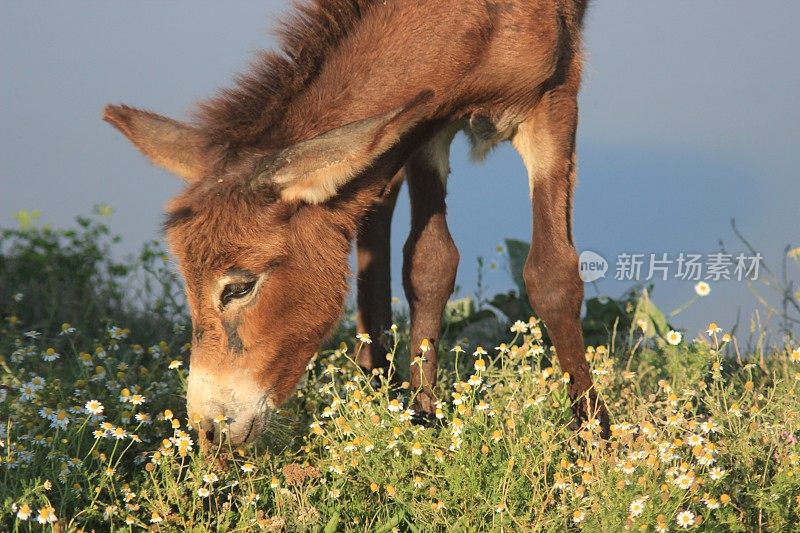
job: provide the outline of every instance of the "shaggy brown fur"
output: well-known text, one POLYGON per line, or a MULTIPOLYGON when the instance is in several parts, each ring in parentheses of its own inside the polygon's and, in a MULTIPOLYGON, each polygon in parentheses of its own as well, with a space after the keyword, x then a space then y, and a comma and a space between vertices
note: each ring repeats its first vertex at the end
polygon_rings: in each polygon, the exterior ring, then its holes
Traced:
MULTIPOLYGON (((281 53, 262 53, 236 86, 200 106, 191 125, 124 106, 108 106, 104 115, 155 163, 182 176, 189 186, 169 204, 165 232, 184 274, 195 330, 191 365, 227 383, 246 377, 263 390, 262 404, 276 406, 291 394, 308 361, 340 315, 347 287, 349 250, 356 237, 359 251, 359 325, 377 340, 390 321, 387 235, 404 164, 412 200, 412 231, 405 248, 404 283, 412 314, 412 345, 432 344, 423 364, 412 369, 412 385, 420 389, 415 406, 424 413, 433 410, 437 343, 443 307, 452 291, 459 256, 444 218, 449 145, 458 129, 468 131, 478 158, 499 142, 511 139, 528 168, 535 222, 532 248, 525 272, 531 303, 548 327, 562 366, 572 377, 570 391, 579 419, 597 414, 606 433, 609 425, 603 405, 596 400, 584 354, 578 316, 582 294, 570 225, 571 193, 574 182, 574 147, 581 62, 580 33, 587 0, 322 0, 298 6, 297 15, 283 27, 281 53), (239 291, 236 299, 225 299, 225 294, 239 291)), ((245 430, 231 432, 232 441, 255 437, 267 410, 242 415, 250 407, 221 397, 213 402, 245 430)), ((385 355, 375 342, 359 361, 367 369, 385 366, 385 355)), ((218 413, 199 412, 206 420, 218 413)))

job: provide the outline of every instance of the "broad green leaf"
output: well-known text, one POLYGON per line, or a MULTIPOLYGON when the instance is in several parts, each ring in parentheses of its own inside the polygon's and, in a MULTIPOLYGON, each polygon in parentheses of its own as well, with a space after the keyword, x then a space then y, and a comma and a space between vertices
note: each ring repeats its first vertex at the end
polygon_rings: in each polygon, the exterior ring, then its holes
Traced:
POLYGON ((527 300, 527 295, 523 296, 519 296, 515 291, 510 291, 504 294, 500 293, 495 295, 493 299, 488 303, 503 313, 509 321, 520 320, 526 320, 531 316, 532 312, 531 308, 527 300))
POLYGON ((399 525, 405 518, 405 512, 401 510, 386 522, 377 528, 375 531, 382 533, 387 533, 399 525))
POLYGON ((663 338, 670 329, 670 327, 663 312, 654 305, 650 299, 647 289, 644 289, 636 305, 636 309, 633 317, 632 328, 640 327, 646 337, 656 337, 663 338))
POLYGON ((338 529, 340 518, 340 514, 337 510, 337 512, 333 514, 327 523, 324 529, 324 533, 335 533, 338 529))
POLYGON ((520 295, 527 294, 523 274, 523 269, 529 253, 530 244, 526 242, 514 239, 506 239, 505 243, 508 255, 509 265, 514 282, 517 285, 520 295))
POLYGON ((445 310, 445 316, 448 321, 453 322, 469 319, 474 313, 474 304, 472 298, 468 297, 448 301, 445 310))

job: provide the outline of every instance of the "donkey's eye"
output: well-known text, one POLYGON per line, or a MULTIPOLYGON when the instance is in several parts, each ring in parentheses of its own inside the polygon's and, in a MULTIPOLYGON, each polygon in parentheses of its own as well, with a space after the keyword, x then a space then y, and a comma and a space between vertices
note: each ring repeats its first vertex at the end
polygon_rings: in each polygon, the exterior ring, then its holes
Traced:
POLYGON ((257 281, 252 281, 250 282, 244 282, 232 283, 225 286, 220 297, 222 305, 227 305, 232 300, 241 298, 251 293, 257 281))

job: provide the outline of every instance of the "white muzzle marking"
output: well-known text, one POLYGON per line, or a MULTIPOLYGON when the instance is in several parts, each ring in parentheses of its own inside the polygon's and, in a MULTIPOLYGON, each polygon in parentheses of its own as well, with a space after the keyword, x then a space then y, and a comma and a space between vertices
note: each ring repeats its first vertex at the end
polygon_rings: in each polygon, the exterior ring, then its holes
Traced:
MULTIPOLYGON (((187 405, 189 420, 193 423, 199 419, 204 426, 218 417, 225 416, 228 438, 233 445, 253 440, 259 436, 265 428, 274 405, 268 394, 253 378, 247 371, 234 371, 221 374, 213 374, 202 368, 190 369, 188 380, 187 405)), ((214 422, 215 432, 219 432, 218 423, 214 422)))

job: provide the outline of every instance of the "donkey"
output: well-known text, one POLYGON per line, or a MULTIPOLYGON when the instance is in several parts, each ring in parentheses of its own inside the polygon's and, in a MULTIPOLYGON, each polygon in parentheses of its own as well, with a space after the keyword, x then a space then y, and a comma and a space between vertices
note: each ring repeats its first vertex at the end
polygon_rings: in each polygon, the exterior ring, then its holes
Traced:
MULTIPOLYGON (((185 179, 186 188, 166 206, 165 236, 181 267, 194 328, 187 399, 190 420, 199 421, 200 436, 220 443, 223 435, 214 431, 213 417, 223 414, 229 419, 227 438, 234 444, 253 440, 263 432, 272 412, 293 393, 310 359, 341 315, 348 286, 350 246, 357 239, 359 328, 377 338, 390 323, 388 247, 390 221, 399 186, 405 178, 412 205, 411 230, 404 248, 403 284, 411 312, 411 347, 429 344, 421 365, 412 365, 411 386, 418 391, 414 408, 422 414, 434 412, 438 341, 443 310, 454 287, 459 254, 448 229, 445 204, 450 144, 458 131, 466 131, 478 160, 499 142, 510 141, 522 157, 528 173, 533 219, 532 247, 523 272, 529 300, 547 328, 563 370, 569 373, 569 391, 577 421, 594 418, 608 434, 608 416, 593 388, 579 321, 583 290, 571 234, 571 204, 576 172, 575 145, 581 65, 581 32, 588 0, 318 0, 297 6, 295 17, 281 28, 282 52, 262 52, 236 85, 198 106, 192 120, 185 123, 123 105, 107 105, 103 116, 155 164, 185 179)), ((385 352, 374 343, 358 361, 366 369, 386 367, 385 352)))

